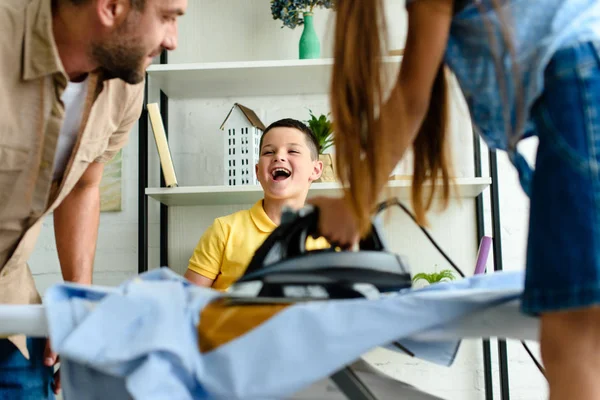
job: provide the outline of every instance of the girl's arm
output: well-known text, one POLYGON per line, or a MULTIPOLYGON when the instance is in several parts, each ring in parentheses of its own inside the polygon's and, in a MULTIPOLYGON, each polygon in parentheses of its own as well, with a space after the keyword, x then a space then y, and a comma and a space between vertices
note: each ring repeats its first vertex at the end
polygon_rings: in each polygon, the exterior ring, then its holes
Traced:
POLYGON ((381 118, 387 121, 382 121, 386 127, 402 126, 406 131, 398 133, 398 141, 393 148, 391 171, 400 160, 406 150, 412 144, 428 110, 433 83, 438 70, 442 62, 448 39, 449 31, 453 13, 453 0, 414 0, 407 5, 408 19, 408 30, 402 63, 396 85, 391 96, 382 111, 381 118), (403 125, 397 124, 399 118, 403 118, 403 125), (402 107, 404 103, 404 113, 399 113, 402 107))
MULTIPOLYGON (((413 143, 428 110, 434 81, 446 48, 453 11, 453 0, 416 0, 407 5, 408 17, 408 31, 403 60, 397 82, 387 102, 382 107, 379 124, 380 128, 394 130, 393 134, 388 136, 393 142, 388 144, 390 165, 386 175, 391 173, 406 151, 413 143)), ((313 204, 320 209, 319 232, 330 241, 343 248, 350 248, 357 243, 360 237, 357 222, 348 202, 342 198, 317 197, 309 200, 308 204, 313 204)))

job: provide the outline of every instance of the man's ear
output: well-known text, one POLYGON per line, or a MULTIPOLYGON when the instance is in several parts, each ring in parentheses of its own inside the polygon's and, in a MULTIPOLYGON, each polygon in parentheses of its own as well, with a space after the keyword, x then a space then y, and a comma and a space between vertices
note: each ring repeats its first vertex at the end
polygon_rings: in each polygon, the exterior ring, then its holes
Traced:
POLYGON ((121 25, 126 20, 127 16, 131 10, 131 0, 96 0, 96 12, 101 25, 106 28, 112 29, 121 25))
POLYGON ((315 160, 317 161, 313 161, 313 171, 310 177, 310 182, 312 182, 320 178, 323 172, 323 162, 319 160, 315 160))

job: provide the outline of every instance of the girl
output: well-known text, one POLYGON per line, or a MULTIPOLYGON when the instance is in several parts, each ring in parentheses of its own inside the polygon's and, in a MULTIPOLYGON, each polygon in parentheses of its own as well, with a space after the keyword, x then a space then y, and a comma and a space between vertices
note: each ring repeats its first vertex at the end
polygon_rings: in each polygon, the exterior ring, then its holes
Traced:
POLYGON ((336 129, 336 156, 340 178, 349 188, 344 199, 319 198, 309 201, 321 210, 320 231, 330 241, 348 247, 369 229, 371 213, 392 170, 410 145, 414 149, 413 207, 419 222, 423 224, 433 196, 433 189, 423 194, 423 184, 430 179, 441 179, 442 200, 448 201, 451 173, 447 147, 445 66, 455 74, 469 106, 473 124, 491 148, 505 150, 518 171, 522 187, 531 199, 525 290, 522 303, 523 311, 541 317, 541 349, 549 383, 551 399, 600 399, 600 289, 600 1, 593 0, 407 0, 408 34, 400 73, 391 93, 387 93, 379 68, 384 31, 382 0, 339 0, 338 4, 331 99, 336 129), (540 137, 534 173, 517 150, 518 141, 529 134, 540 137))

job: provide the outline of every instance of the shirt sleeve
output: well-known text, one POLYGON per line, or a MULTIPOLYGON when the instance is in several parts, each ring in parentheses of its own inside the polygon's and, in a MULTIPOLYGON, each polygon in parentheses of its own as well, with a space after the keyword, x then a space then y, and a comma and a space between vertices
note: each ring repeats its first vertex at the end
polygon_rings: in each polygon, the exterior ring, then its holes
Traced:
POLYGON ((139 120, 143 106, 144 96, 144 82, 136 85, 131 91, 130 98, 125 106, 126 108, 123 118, 119 127, 111 136, 107 148, 102 155, 95 159, 94 161, 100 163, 105 163, 109 161, 127 144, 130 132, 135 122, 139 120))
POLYGON ((213 224, 206 230, 200 239, 189 262, 188 269, 209 279, 214 280, 220 272, 225 246, 225 234, 222 226, 219 220, 215 220, 213 224))

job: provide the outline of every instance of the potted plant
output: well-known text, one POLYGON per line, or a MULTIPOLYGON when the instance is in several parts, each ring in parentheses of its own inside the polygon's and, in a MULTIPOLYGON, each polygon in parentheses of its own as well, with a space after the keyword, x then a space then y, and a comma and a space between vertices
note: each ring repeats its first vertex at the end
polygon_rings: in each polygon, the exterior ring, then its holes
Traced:
POLYGON ((418 273, 412 278, 412 282, 415 283, 421 280, 425 280, 428 284, 432 284, 441 282, 454 280, 455 278, 453 271, 448 269, 437 272, 427 273, 418 273))
POLYGON ((329 114, 322 114, 318 117, 313 114, 312 110, 309 109, 310 119, 306 122, 315 135, 319 146, 319 160, 323 162, 323 172, 321 177, 316 182, 329 182, 336 181, 336 176, 332 154, 324 152, 334 145, 333 132, 333 124, 329 118, 329 114))
POLYGON ((320 58, 320 42, 314 28, 313 19, 313 9, 317 7, 329 9, 334 9, 334 0, 271 0, 271 12, 274 19, 279 19, 283 21, 283 25, 293 30, 296 26, 305 25, 299 43, 299 58, 303 59, 320 58))

